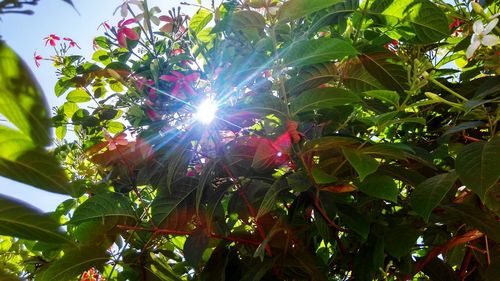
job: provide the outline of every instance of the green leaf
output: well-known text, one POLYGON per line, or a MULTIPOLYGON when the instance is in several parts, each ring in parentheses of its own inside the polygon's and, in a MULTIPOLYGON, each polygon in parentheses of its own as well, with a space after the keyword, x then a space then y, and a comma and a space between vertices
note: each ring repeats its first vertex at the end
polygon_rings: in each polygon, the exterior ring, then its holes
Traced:
POLYGON ((451 266, 445 263, 442 259, 438 258, 434 258, 428 262, 422 270, 422 272, 429 276, 430 280, 437 281, 458 281, 460 280, 455 272, 451 266))
POLYGON ((277 197, 282 191, 288 189, 289 187, 288 185, 283 183, 283 178, 278 178, 271 186, 267 191, 259 208, 257 213, 256 218, 257 219, 266 214, 275 208, 275 205, 277 197))
POLYGON ((358 51, 348 42, 340 39, 332 38, 328 38, 323 38, 298 41, 291 44, 286 50, 283 55, 284 63, 289 66, 303 66, 320 63, 343 59, 345 57, 351 57, 357 55, 358 51))
POLYGON ((394 62, 397 62, 401 60, 395 55, 388 51, 387 52, 365 53, 360 56, 360 60, 363 65, 368 72, 374 77, 384 86, 388 89, 399 92, 404 92, 404 90, 408 88, 407 81, 407 72, 403 66, 394 62))
POLYGON ((48 216, 44 214, 33 206, 27 204, 6 196, 0 194, 0 234, 31 240, 35 240, 52 243, 58 243, 65 244, 69 242, 68 238, 62 232, 58 223, 48 216))
POLYGON ((93 267, 99 267, 109 260, 109 256, 105 250, 96 249, 94 245, 90 245, 82 248, 71 249, 64 251, 64 256, 50 264, 47 268, 43 268, 41 272, 36 277, 37 281, 69 280, 73 280, 75 277, 80 276, 83 272, 88 270, 93 267))
POLYGON ((303 68, 299 70, 297 76, 287 80, 285 85, 288 93, 293 96, 302 92, 306 90, 315 88, 330 81, 335 78, 339 76, 335 63, 324 63, 312 65, 303 68))
POLYGON ((366 177, 357 187, 364 193, 373 197, 391 201, 396 203, 399 192, 396 184, 392 178, 388 176, 382 175, 373 174, 366 177))
POLYGON ((457 172, 461 181, 484 201, 488 191, 496 182, 500 176, 500 165, 498 165, 498 159, 500 159, 500 136, 497 136, 487 142, 477 142, 466 145, 460 151, 455 162, 457 172))
POLYGON ((200 274, 199 281, 226 281, 226 267, 229 259, 230 253, 228 247, 223 243, 219 243, 219 245, 215 248, 205 266, 203 270, 200 274))
POLYGON ((343 0, 292 0, 285 2, 278 12, 278 20, 284 22, 294 20, 308 15, 312 13, 329 7, 338 3, 343 2, 343 0))
POLYGON ((186 240, 183 249, 184 257, 187 263, 195 268, 196 268, 201 260, 203 253, 208 246, 209 238, 205 230, 203 229, 196 229, 186 240))
POLYGON ((359 235, 365 240, 367 239, 370 231, 370 224, 364 216, 356 209, 352 207, 348 206, 340 206, 339 204, 338 215, 340 219, 340 223, 351 229, 359 235))
POLYGON ((351 137, 337 136, 331 136, 325 137, 308 141, 304 144, 304 152, 308 152, 330 150, 334 148, 359 144, 359 140, 351 137))
POLYGON ((172 186, 172 192, 166 192, 157 196, 153 202, 151 207, 153 222, 158 226, 162 225, 167 219, 196 189, 197 185, 195 184, 189 185, 185 184, 181 185, 180 184, 172 186))
POLYGON ((199 208, 202 200, 203 195, 205 191, 205 187, 210 183, 209 179, 213 176, 212 174, 218 163, 214 160, 215 161, 211 161, 206 165, 204 167, 201 174, 201 178, 198 184, 198 186, 196 190, 196 202, 195 204, 197 212, 199 212, 199 208))
POLYGON ((133 224, 137 219, 136 215, 132 207, 132 203, 129 198, 119 193, 101 193, 95 195, 84 202, 76 209, 69 223, 72 224, 79 224, 88 221, 110 219, 114 219, 114 223, 128 224, 126 222, 133 224))
POLYGON ((380 158, 386 158, 393 159, 404 160, 411 156, 415 153, 413 149, 405 144, 397 143, 376 143, 376 144, 362 148, 360 151, 365 154, 374 155, 380 158))
POLYGON ((2 269, 0 269, 0 280, 5 281, 21 281, 21 279, 14 275, 7 272, 2 269))
POLYGON ((3 149, 0 149, 0 175, 42 189, 53 192, 64 194, 71 194, 66 175, 64 171, 60 166, 57 160, 50 154, 46 152, 41 148, 37 147, 27 136, 18 131, 0 125, 0 145, 3 149))
POLYGON ((365 91, 363 94, 370 97, 377 99, 395 106, 398 107, 399 105, 399 95, 398 93, 394 91, 384 90, 373 90, 369 91, 365 91))
POLYGON ((102 64, 107 65, 112 62, 112 61, 109 54, 104 50, 98 50, 94 52, 92 56, 92 59, 97 62, 101 62, 102 64))
POLYGON ((313 166, 311 170, 311 175, 316 183, 319 184, 329 184, 337 182, 338 180, 336 177, 332 176, 319 167, 317 166, 313 166))
POLYGON ((67 98, 67 99, 69 102, 78 103, 87 102, 91 100, 91 98, 89 94, 83 89, 82 88, 78 88, 68 93, 67 98))
POLYGON ((388 0, 376 0, 371 2, 368 13, 376 17, 376 21, 380 20, 391 29, 395 26, 399 28, 403 35, 407 37, 406 39, 419 44, 427 44, 436 42, 450 35, 447 18, 441 9, 434 4, 427 0, 400 0, 396 1, 388 0), (413 30, 414 35, 408 34, 408 30, 413 30))
POLYGON ((321 88, 309 90, 303 93, 291 101, 290 109, 292 114, 296 115, 300 113, 321 109, 344 105, 349 104, 354 104, 359 102, 360 100, 358 96, 350 91, 339 88, 328 87, 330 88, 321 88))
POLYGON ((230 26, 233 30, 245 30, 252 29, 263 30, 266 24, 264 17, 260 13, 253 11, 238 11, 231 15, 231 19, 230 26))
POLYGON ((26 65, 4 42, 0 41, 0 113, 18 129, 27 136, 38 146, 42 147, 49 144, 50 132, 49 130, 50 122, 47 105, 39 86, 26 65))
POLYGON ((293 191, 296 192, 303 192, 307 190, 311 187, 311 183, 309 181, 305 172, 301 171, 300 172, 296 172, 288 176, 287 179, 288 184, 293 191))
POLYGON ((376 78, 371 75, 361 63, 358 59, 350 59, 346 65, 341 76, 342 82, 347 88, 357 92, 361 92, 369 90, 385 89, 376 78))
POLYGON ((453 186, 458 177, 454 171, 449 173, 437 175, 426 180, 418 185, 412 193, 411 196, 410 203, 412 207, 419 215, 423 217, 425 221, 428 221, 430 215, 433 209, 438 205, 453 186))
POLYGON ((464 223, 470 226, 478 229, 486 234, 489 238, 498 243, 500 242, 500 225, 498 222, 496 217, 489 212, 481 210, 482 209, 476 207, 463 204, 454 204, 450 205, 445 205, 441 208, 445 210, 445 214, 439 214, 443 216, 442 220, 446 221, 450 217, 460 224, 464 223))
POLYGON ((189 22, 189 27, 193 32, 196 35, 211 21, 213 17, 211 12, 205 9, 199 9, 194 15, 189 22))
POLYGON ((384 247, 387 252, 394 257, 399 258, 410 254, 411 250, 415 245, 419 236, 421 235, 421 231, 416 228, 418 226, 406 224, 404 225, 390 225, 386 230, 384 234, 384 247))
POLYGON ((359 151, 354 150, 343 147, 342 150, 344 155, 348 161, 356 171, 359 176, 362 182, 365 178, 365 177, 373 173, 378 169, 379 163, 376 159, 364 154, 359 151))

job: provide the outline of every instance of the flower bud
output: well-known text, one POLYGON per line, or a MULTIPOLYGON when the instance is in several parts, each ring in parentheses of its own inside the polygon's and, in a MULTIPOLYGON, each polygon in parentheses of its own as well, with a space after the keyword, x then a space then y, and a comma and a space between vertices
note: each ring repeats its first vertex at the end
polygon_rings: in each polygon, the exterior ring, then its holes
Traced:
POLYGON ((484 13, 484 11, 482 7, 479 3, 475 2, 472 2, 472 7, 475 12, 479 15, 483 15, 484 13))

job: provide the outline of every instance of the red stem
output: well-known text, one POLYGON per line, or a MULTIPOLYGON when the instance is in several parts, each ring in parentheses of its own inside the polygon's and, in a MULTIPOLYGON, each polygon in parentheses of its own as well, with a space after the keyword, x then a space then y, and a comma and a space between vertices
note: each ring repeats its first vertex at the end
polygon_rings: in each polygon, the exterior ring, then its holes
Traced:
MULTIPOLYGON (((181 236, 190 235, 194 232, 190 231, 186 231, 167 229, 152 228, 148 228, 133 226, 121 225, 117 225, 118 229, 129 230, 140 231, 153 232, 154 234, 165 235, 170 235, 181 236)), ((214 238, 220 239, 233 242, 237 242, 245 244, 258 245, 262 243, 259 241, 250 240, 242 238, 230 236, 225 236, 215 233, 211 233, 207 236, 214 238)))
MULTIPOLYGON (((224 170, 232 180, 234 182, 240 197, 241 197, 248 210, 250 214, 255 220, 256 224, 256 228, 262 240, 265 241, 266 239, 266 235, 263 228, 258 221, 255 210, 244 193, 239 182, 237 178, 235 178, 232 172, 228 167, 227 165, 223 164, 223 168, 224 170)), ((268 244, 266 244, 265 249, 268 255, 272 257, 272 253, 270 248, 268 244)))

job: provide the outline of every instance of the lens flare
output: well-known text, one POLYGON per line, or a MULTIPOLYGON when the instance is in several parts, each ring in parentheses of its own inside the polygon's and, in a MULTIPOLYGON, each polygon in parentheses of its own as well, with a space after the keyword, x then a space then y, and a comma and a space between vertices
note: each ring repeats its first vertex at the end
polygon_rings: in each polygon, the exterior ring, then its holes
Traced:
POLYGON ((197 111, 195 115, 195 117, 200 123, 205 124, 210 124, 216 116, 217 109, 217 105, 210 99, 206 99, 197 107, 197 111))

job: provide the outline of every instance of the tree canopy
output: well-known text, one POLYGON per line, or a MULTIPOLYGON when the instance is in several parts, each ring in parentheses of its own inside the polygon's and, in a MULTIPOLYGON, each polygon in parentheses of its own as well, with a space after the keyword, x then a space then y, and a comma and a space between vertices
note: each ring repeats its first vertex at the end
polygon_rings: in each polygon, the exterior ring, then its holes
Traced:
POLYGON ((495 1, 365 0, 231 0, 202 6, 190 18, 180 8, 150 7, 147 0, 127 0, 117 8, 116 23, 101 22, 102 36, 95 37, 92 58, 79 55, 76 41, 53 34, 45 38, 50 54, 34 54, 36 64, 51 60, 59 77, 53 93, 66 101, 50 113, 38 86, 24 64, 4 42, 0 46, 0 113, 10 124, 0 125, 0 175, 41 189, 72 196, 47 215, 36 209, 36 202, 21 202, 0 194, 0 280, 18 280, 264 280, 498 280, 500 273, 500 194, 499 77, 499 5, 495 1))

